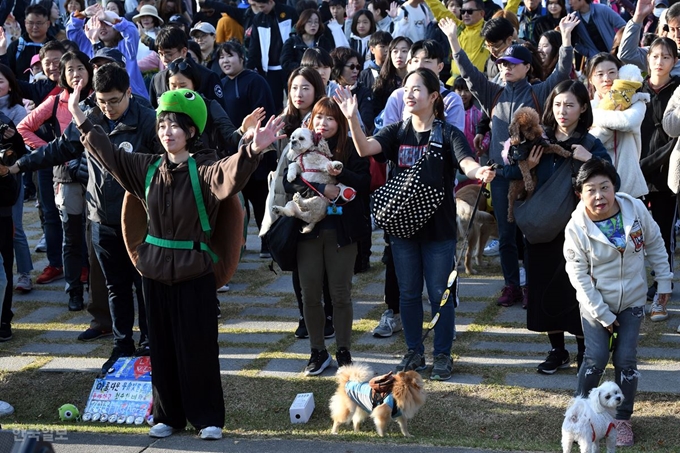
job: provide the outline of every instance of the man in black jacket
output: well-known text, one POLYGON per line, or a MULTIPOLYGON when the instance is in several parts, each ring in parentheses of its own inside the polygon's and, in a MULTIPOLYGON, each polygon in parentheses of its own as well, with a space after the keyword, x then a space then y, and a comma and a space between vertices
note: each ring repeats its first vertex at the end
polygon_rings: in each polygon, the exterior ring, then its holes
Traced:
POLYGON ((273 0, 253 0, 250 7, 258 14, 253 18, 248 51, 247 68, 257 70, 268 82, 274 98, 276 114, 280 113, 283 108, 284 91, 287 85, 284 71, 281 65, 280 57, 282 53, 284 43, 288 38, 298 18, 297 12, 288 6, 277 3, 273 0))
POLYGON ((33 56, 39 54, 40 49, 45 43, 54 39, 48 33, 51 23, 49 19, 49 12, 42 6, 38 4, 28 6, 25 11, 26 18, 24 23, 26 27, 26 31, 19 39, 14 41, 5 49, 0 49, 0 62, 10 67, 15 74, 18 80, 29 80, 29 74, 24 71, 30 67, 30 63, 33 56))
MULTIPOLYGON (((177 59, 187 57, 188 51, 188 40, 184 32, 178 28, 171 27, 167 27, 160 30, 155 41, 158 53, 166 67, 177 59)), ((197 91, 202 94, 207 98, 216 100, 226 110, 225 102, 222 89, 222 85, 219 76, 214 72, 196 63, 189 57, 185 61, 193 66, 195 70, 200 76, 201 83, 197 91)), ((156 73, 151 81, 149 100, 154 108, 158 108, 158 98, 165 92, 169 90, 168 83, 168 69, 156 73)))
MULTIPOLYGON (((125 191, 105 168, 92 159, 88 159, 88 182, 87 186, 88 216, 92 223, 92 240, 97 258, 101 266, 109 292, 109 306, 113 323, 114 347, 111 356, 101 369, 105 374, 119 357, 126 357, 135 354, 134 341, 132 333, 134 322, 134 302, 132 286, 141 285, 141 279, 128 256, 122 236, 120 215, 125 191)), ((97 106, 87 112, 88 117, 94 124, 102 127, 108 134, 113 143, 129 152, 160 153, 160 148, 155 130, 155 112, 140 105, 132 95, 126 70, 115 64, 105 64, 95 74, 93 80, 97 106)), ((79 157, 84 150, 77 127, 72 122, 61 137, 21 159, 9 169, 14 173, 26 169, 46 168, 79 157)), ((142 337, 140 350, 136 354, 144 354, 148 349, 146 342, 147 325, 143 305, 139 307, 139 325, 142 337)))

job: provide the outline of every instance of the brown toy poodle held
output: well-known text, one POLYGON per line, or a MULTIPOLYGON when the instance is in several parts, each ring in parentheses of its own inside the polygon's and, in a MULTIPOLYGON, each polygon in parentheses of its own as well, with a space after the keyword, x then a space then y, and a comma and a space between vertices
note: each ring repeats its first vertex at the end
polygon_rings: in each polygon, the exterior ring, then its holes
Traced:
POLYGON ((549 143, 543 135, 543 129, 540 123, 540 118, 535 109, 528 107, 521 107, 514 115, 509 127, 510 142, 510 148, 507 156, 510 163, 518 165, 523 176, 523 180, 514 180, 510 182, 508 196, 508 222, 514 222, 514 204, 517 199, 525 195, 528 200, 536 189, 535 172, 529 169, 528 158, 532 148, 536 146, 541 146, 544 154, 557 154, 566 158, 571 157, 572 153, 557 145, 549 143))

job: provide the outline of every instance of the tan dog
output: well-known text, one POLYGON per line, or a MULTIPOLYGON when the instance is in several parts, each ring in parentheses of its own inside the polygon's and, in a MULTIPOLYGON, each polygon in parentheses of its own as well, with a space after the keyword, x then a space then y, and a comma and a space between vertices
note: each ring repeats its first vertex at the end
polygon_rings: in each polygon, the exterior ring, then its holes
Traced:
MULTIPOLYGON (((297 128, 291 136, 289 143, 289 150, 285 156, 290 162, 287 174, 287 180, 292 183, 298 175, 309 182, 325 184, 336 184, 336 178, 328 174, 329 167, 341 171, 343 167, 342 162, 332 160, 332 154, 325 140, 315 136, 311 130, 304 128, 297 128)), ((283 215, 289 217, 297 217, 308 224, 301 230, 304 234, 312 231, 316 224, 326 216, 329 204, 326 198, 317 195, 309 198, 304 198, 297 192, 285 206, 272 206, 272 212, 277 215, 283 215)))
MULTIPOLYGON (((479 199, 478 211, 475 215, 473 224, 471 228, 465 253, 464 265, 466 274, 475 274, 476 272, 472 267, 472 258, 474 258, 474 264, 479 267, 484 248, 489 239, 498 237, 498 228, 494 217, 491 213, 486 212, 487 206, 487 198, 483 193, 479 199)), ((455 195, 456 199, 457 223, 458 239, 462 240, 467 230, 476 200, 482 187, 475 184, 469 184, 457 190, 455 195)))
POLYGON ((422 378, 416 371, 400 372, 389 378, 391 389, 391 393, 387 387, 383 394, 372 388, 380 388, 380 384, 376 386, 374 380, 368 381, 375 375, 368 365, 360 364, 353 364, 339 368, 336 375, 337 389, 330 401, 329 406, 333 423, 332 433, 337 435, 339 426, 352 421, 355 433, 359 431, 360 423, 370 415, 374 422, 378 435, 382 437, 391 417, 399 424, 402 434, 406 437, 412 437, 408 431, 407 426, 408 420, 412 419, 425 402, 426 396, 423 389, 424 385, 422 378))
POLYGON ((526 193, 528 199, 535 190, 535 176, 529 168, 528 158, 532 148, 537 145, 543 148, 543 155, 554 153, 566 158, 571 157, 572 153, 557 145, 551 144, 543 137, 544 131, 540 124, 539 114, 532 107, 521 107, 514 115, 509 127, 509 148, 507 156, 510 163, 517 163, 523 176, 523 180, 512 180, 509 187, 508 198, 508 222, 514 222, 514 202, 522 195, 526 193))

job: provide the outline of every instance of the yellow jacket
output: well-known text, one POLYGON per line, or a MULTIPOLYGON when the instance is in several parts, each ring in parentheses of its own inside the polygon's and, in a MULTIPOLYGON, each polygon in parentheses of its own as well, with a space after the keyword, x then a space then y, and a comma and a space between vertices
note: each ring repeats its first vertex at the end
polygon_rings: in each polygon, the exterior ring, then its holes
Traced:
MULTIPOLYGON (((485 40, 481 35, 481 31, 485 23, 484 19, 472 26, 468 27, 450 11, 446 7, 440 0, 424 0, 434 15, 436 22, 446 17, 454 20, 459 27, 458 36, 461 47, 465 52, 470 60, 480 71, 484 72, 485 68, 486 62, 490 54, 485 45, 485 40)), ((451 86, 456 78, 460 73, 454 60, 451 61, 451 78, 447 81, 447 85, 451 86)), ((521 0, 509 0, 505 9, 516 13, 521 0)))

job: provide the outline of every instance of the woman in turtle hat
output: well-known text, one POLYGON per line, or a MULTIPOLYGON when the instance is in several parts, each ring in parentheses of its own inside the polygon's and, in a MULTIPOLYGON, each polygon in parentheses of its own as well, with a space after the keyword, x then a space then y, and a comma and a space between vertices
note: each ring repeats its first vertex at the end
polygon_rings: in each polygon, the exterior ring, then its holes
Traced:
MULTIPOLYGON (((220 203, 239 192, 258 165, 263 151, 278 138, 284 122, 272 117, 264 127, 258 126, 245 134, 237 153, 218 161, 215 151, 198 149, 198 138, 204 130, 207 118, 206 102, 196 92, 184 89, 169 91, 160 96, 157 112, 157 135, 166 152, 162 156, 131 153, 113 147, 104 131, 88 120, 76 102, 81 87, 77 86, 69 106, 85 147, 93 157, 111 172, 125 189, 142 201, 148 217, 147 237, 134 251, 137 255, 136 265, 143 278, 143 287, 148 316, 153 393, 153 415, 155 424, 148 433, 152 437, 166 437, 186 426, 187 421, 197 429, 202 439, 220 439, 225 415, 218 357, 216 279, 212 264, 219 258, 213 250, 223 223, 216 228, 220 203)), ((124 227, 131 228, 136 220, 123 216, 124 227)), ((239 235, 232 240, 243 240, 239 235)))

